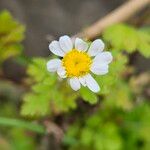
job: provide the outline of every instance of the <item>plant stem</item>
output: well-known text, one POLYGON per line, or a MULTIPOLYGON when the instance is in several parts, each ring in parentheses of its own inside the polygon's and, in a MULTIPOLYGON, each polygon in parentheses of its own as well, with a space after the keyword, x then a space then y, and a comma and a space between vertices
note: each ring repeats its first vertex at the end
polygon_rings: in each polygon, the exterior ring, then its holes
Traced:
POLYGON ((0 126, 4 126, 17 127, 22 128, 36 132, 42 134, 46 133, 46 129, 45 131, 44 126, 34 123, 32 123, 30 122, 17 119, 8 118, 2 117, 0 117, 0 126))
POLYGON ((130 0, 113 11, 109 14, 107 15, 103 18, 99 20, 89 27, 73 36, 74 37, 79 37, 89 39, 93 39, 101 34, 103 30, 109 26, 114 24, 117 23, 123 22, 127 20, 134 15, 139 11, 143 9, 144 7, 149 5, 150 1, 150 0, 130 0))

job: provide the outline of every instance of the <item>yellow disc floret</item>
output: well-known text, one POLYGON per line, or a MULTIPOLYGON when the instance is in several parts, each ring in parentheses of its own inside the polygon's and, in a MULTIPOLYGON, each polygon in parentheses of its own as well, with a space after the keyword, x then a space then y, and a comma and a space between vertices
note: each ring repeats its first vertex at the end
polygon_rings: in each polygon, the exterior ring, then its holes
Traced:
POLYGON ((90 68, 92 61, 89 55, 85 52, 79 51, 75 49, 72 50, 66 54, 62 60, 63 66, 65 67, 66 73, 68 77, 78 77, 86 75, 90 70, 90 68))

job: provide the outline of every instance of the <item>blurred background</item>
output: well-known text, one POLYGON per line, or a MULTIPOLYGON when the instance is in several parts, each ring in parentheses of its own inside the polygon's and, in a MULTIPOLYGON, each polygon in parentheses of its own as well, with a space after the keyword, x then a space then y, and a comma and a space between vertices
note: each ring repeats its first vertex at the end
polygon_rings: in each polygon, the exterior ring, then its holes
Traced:
POLYGON ((28 55, 33 56, 45 56, 49 55, 48 46, 47 46, 49 42, 46 38, 49 34, 53 38, 57 38, 67 33, 68 35, 72 35, 76 33, 95 22, 96 20, 101 18, 115 8, 124 2, 124 0, 116 0, 112 1, 106 0, 82 0, 84 1, 76 0, 43 0, 45 1, 37 0, 28 1, 21 0, 17 0, 13 1, 9 0, 1 0, 0 5, 0 10, 7 9, 11 12, 14 17, 25 25, 27 29, 26 34, 26 38, 24 42, 25 49, 25 53, 28 55))
POLYGON ((149 57, 150 45, 150 7, 148 5, 125 23, 111 28, 105 31, 101 36, 107 44, 107 48, 112 50, 115 60, 113 67, 119 68, 105 78, 99 79, 100 85, 102 82, 102 92, 97 95, 90 95, 88 91, 83 91, 79 94, 75 94, 61 83, 59 85, 62 93, 62 97, 55 97, 60 94, 54 92, 53 87, 57 81, 52 75, 52 77, 47 73, 44 65, 50 55, 48 48, 48 44, 54 39, 58 38, 62 35, 66 34, 71 36, 86 28, 99 19, 103 17, 127 1, 125 0, 55 0, 0 0, 0 80, 0 150, 22 150, 26 149, 33 150, 57 150, 62 149, 81 150, 122 150, 126 149, 133 150, 150 150, 150 111, 149 107, 150 85, 149 73, 150 61, 149 57), (119 46, 112 41, 111 32, 116 41, 122 39, 119 46), (46 76, 47 82, 53 83, 45 86, 42 78, 46 76), (98 103, 91 104, 94 98, 98 99, 98 103), (36 99, 31 103, 24 103, 23 100, 28 102, 30 99, 36 99), (54 97, 51 94, 46 97, 42 97, 47 93, 54 93, 54 97), (119 83, 114 79, 118 78, 118 73, 121 82, 119 83), (53 104, 50 99, 60 100, 53 104), (103 86, 109 82, 113 83, 107 87, 103 86), (124 39, 129 39, 124 45, 124 39), (38 95, 38 90, 44 93, 38 95), (122 59, 123 63, 117 64, 122 59), (41 67, 35 68, 34 64, 41 67), (120 94, 116 89, 121 89, 120 94), (38 106, 38 100, 42 102, 38 106), (65 92, 63 91, 61 87, 65 88, 65 92), (136 104, 142 102, 141 106, 136 104), (115 49, 120 49, 116 53, 115 49), (135 121, 138 124, 134 125, 135 121), (113 95, 111 95, 114 88, 113 95), (65 100, 70 98, 72 100, 65 100))

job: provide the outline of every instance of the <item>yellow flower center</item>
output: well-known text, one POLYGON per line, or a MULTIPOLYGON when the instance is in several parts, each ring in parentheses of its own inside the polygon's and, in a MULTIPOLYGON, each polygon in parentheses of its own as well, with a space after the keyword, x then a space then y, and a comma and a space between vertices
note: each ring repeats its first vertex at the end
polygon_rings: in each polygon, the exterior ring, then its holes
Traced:
POLYGON ((77 77, 86 75, 90 70, 90 68, 92 61, 90 57, 86 52, 82 52, 81 50, 81 52, 75 49, 72 50, 66 54, 62 60, 63 64, 63 66, 64 66, 68 77, 77 77))

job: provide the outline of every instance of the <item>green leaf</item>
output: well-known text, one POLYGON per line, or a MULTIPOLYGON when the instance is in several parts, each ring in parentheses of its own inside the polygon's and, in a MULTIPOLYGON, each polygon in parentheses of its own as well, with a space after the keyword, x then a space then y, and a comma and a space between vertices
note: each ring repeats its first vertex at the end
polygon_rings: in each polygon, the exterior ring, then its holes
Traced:
POLYGON ((81 97, 84 98, 82 99, 90 103, 91 104, 96 104, 98 100, 98 98, 96 94, 92 92, 87 88, 82 87, 80 90, 81 97))
POLYGON ((46 115, 49 111, 50 107, 50 94, 46 93, 47 94, 42 94, 26 93, 28 94, 24 95, 24 104, 22 106, 21 114, 27 116, 25 115, 30 116, 37 116, 41 115, 42 116, 46 115))
POLYGON ((73 109, 77 107, 75 101, 78 95, 77 93, 73 92, 66 82, 61 81, 57 80, 57 75, 53 73, 53 74, 48 72, 46 66, 47 59, 41 58, 33 58, 29 64, 27 70, 27 74, 29 75, 28 80, 32 84, 31 86, 31 90, 30 92, 25 94, 23 100, 24 98, 24 101, 21 112, 22 115, 35 116, 44 116, 48 114, 55 113, 65 112, 69 110, 69 109, 73 109))
POLYGON ((1 23, 0 33, 8 33, 14 29, 17 25, 18 24, 13 18, 10 13, 6 10, 4 12, 3 10, 0 14, 0 25, 1 23))
POLYGON ((128 51, 128 52, 132 52, 135 51, 138 43, 138 38, 137 33, 135 29, 131 27, 129 27, 126 25, 121 24, 117 24, 112 26, 107 29, 106 30, 103 35, 103 36, 105 40, 110 42, 114 48, 120 50, 124 50, 124 49, 128 51))
POLYGON ((111 92, 113 91, 111 90, 115 88, 113 87, 118 83, 118 79, 120 79, 122 75, 123 72, 126 71, 127 68, 126 65, 128 61, 127 56, 126 56, 122 54, 118 51, 116 50, 112 50, 111 52, 113 56, 113 60, 111 64, 109 66, 109 71, 106 75, 96 76, 96 79, 99 84, 101 88, 101 90, 99 94, 102 95, 104 94, 107 95, 111 92))
POLYGON ((32 63, 30 63, 27 69, 27 74, 31 77, 32 77, 33 80, 37 82, 40 82, 38 81, 42 82, 48 74, 47 70, 46 69, 46 59, 42 58, 33 58, 32 61, 32 63))
POLYGON ((139 34, 138 32, 140 40, 138 44, 138 49, 141 54, 145 57, 149 58, 150 56, 150 32, 149 34, 146 32, 139 31, 139 34))
POLYGON ((8 58, 16 56, 20 54, 21 54, 21 53, 23 49, 22 45, 20 44, 15 44, 11 45, 3 47, 0 48, 1 54, 0 58, 1 56, 1 60, 0 61, 2 62, 8 58))
POLYGON ((136 50, 137 50, 145 57, 150 57, 150 50, 149 52, 150 44, 150 34, 147 32, 143 30, 139 30, 128 25, 122 24, 117 24, 110 27, 109 27, 104 31, 103 36, 106 41, 110 42, 111 45, 113 49, 120 50, 124 50, 128 52, 128 53, 132 53, 136 50))
POLYGON ((0 54, 1 52, 0 59, 0 63, 1 63, 7 59, 11 57, 18 56, 20 54, 21 54, 23 48, 21 44, 20 43, 24 38, 25 27, 19 23, 15 20, 14 19, 8 11, 2 11, 0 14, 0 54))
MULTIPOLYGON (((53 101, 52 99, 53 108, 54 108, 56 112, 66 112, 70 110, 71 109, 72 109, 76 108, 76 104, 75 101, 77 97, 77 95, 78 94, 74 93, 68 89, 64 87, 62 87, 66 89, 63 89, 67 91, 59 90, 58 89, 53 91, 53 101)), ((67 84, 66 82, 65 84, 67 84)))
POLYGON ((106 95, 104 103, 106 108, 108 106, 112 108, 115 107, 120 108, 124 110, 131 110, 133 106, 132 101, 132 97, 133 99, 130 88, 124 81, 121 81, 121 78, 118 82, 117 80, 117 84, 112 87, 111 92, 110 94, 106 95))

